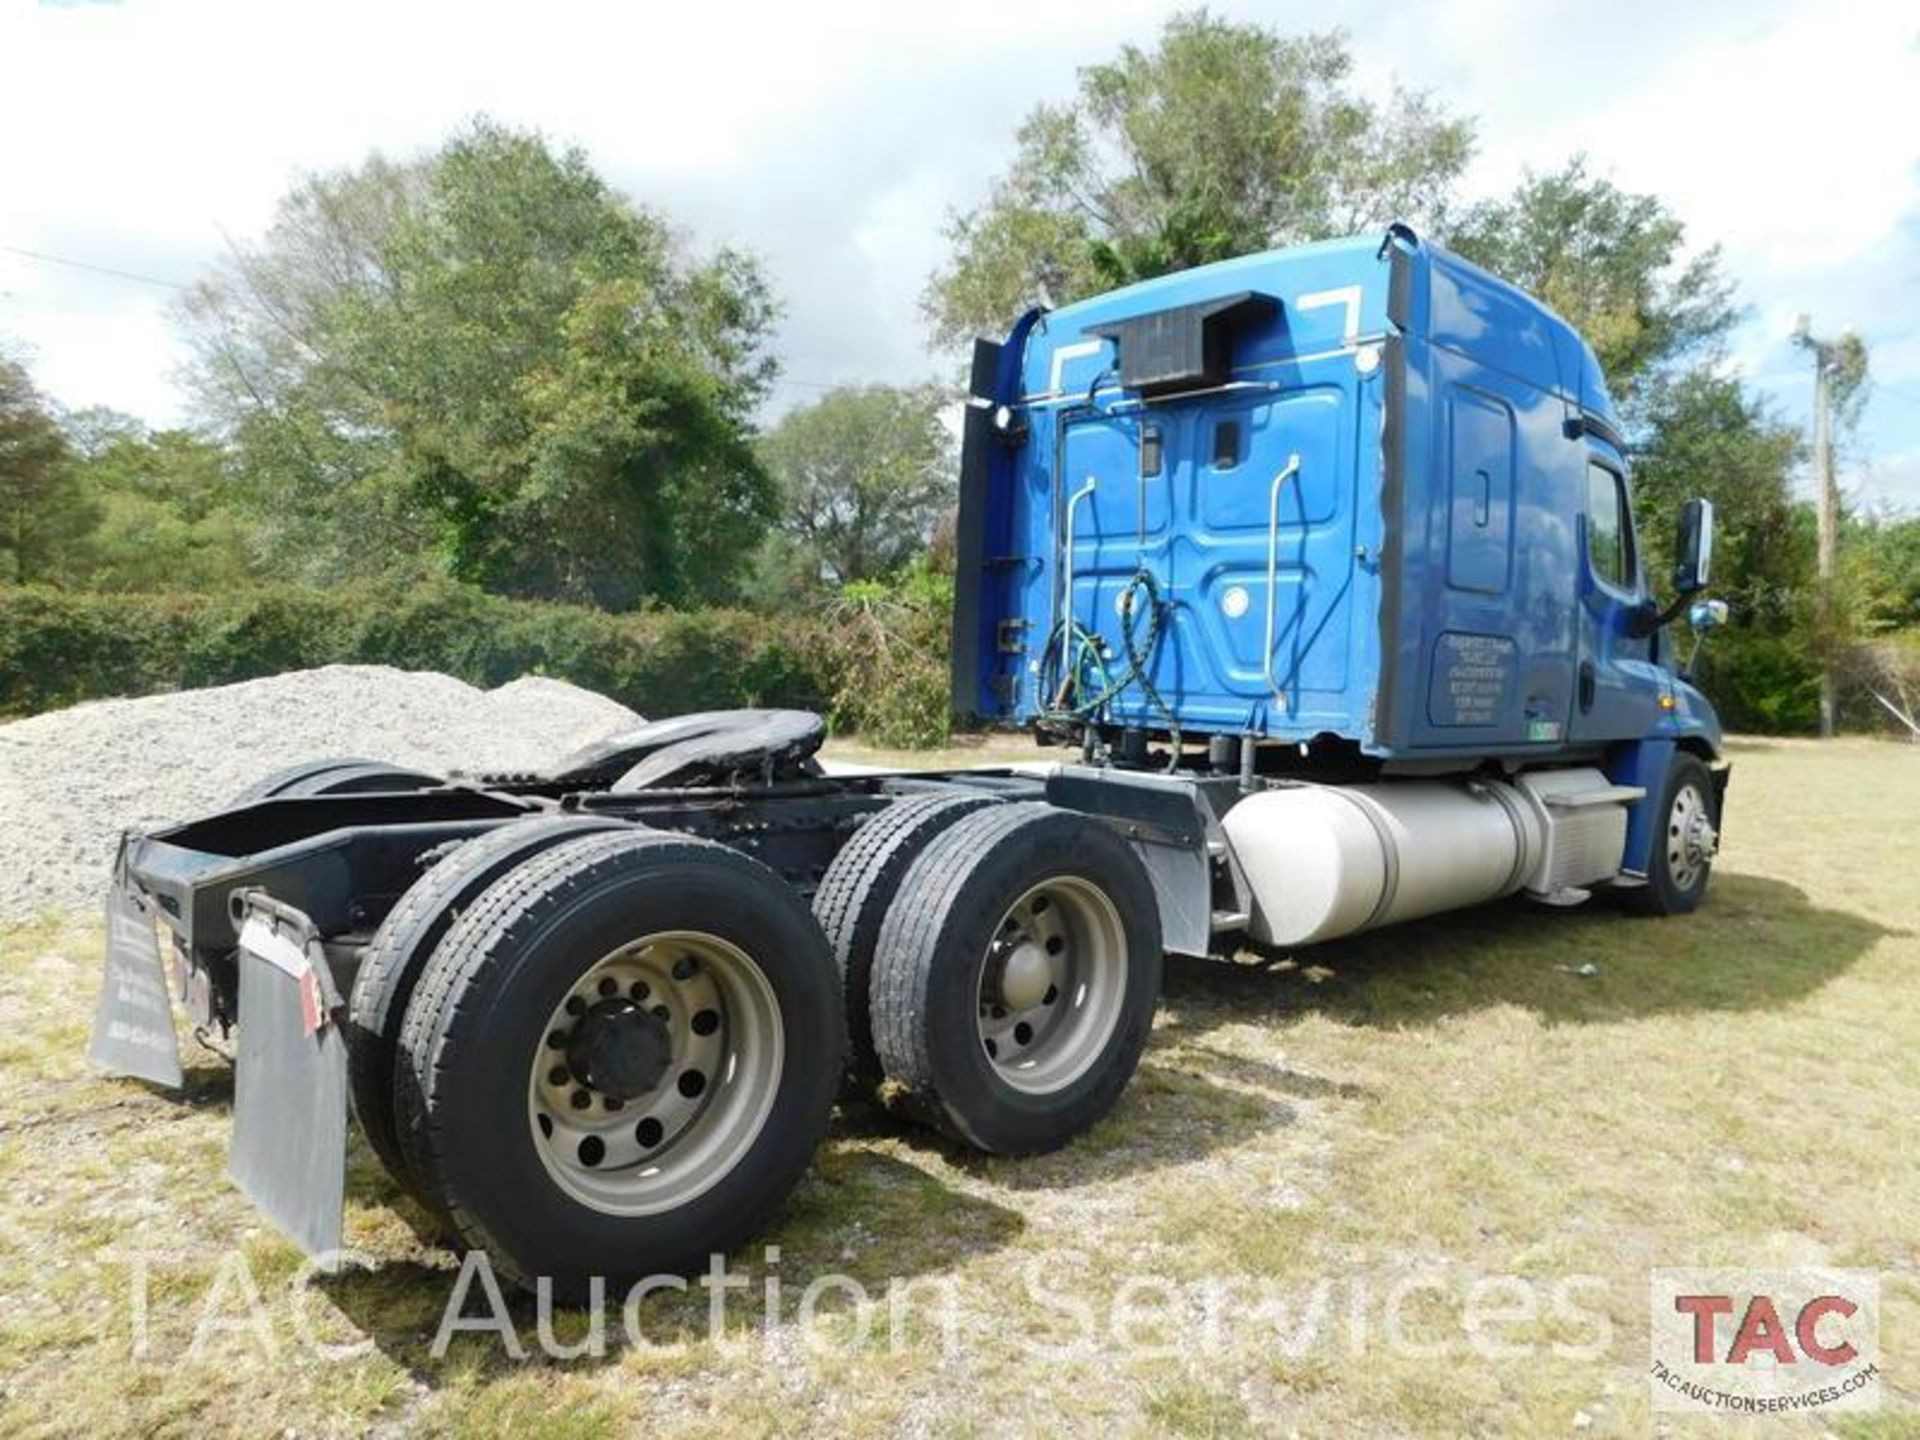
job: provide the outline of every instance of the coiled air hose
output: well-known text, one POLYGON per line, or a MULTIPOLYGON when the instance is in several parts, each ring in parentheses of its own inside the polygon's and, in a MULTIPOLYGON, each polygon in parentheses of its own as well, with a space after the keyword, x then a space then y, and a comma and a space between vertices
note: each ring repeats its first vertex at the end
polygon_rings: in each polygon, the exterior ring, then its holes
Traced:
POLYGON ((1047 706, 1041 718, 1057 723, 1089 724, 1128 689, 1137 683, 1152 707, 1164 717, 1172 746, 1166 770, 1177 771, 1181 753, 1181 731, 1175 713, 1159 692, 1148 673, 1163 626, 1166 607, 1152 573, 1143 566, 1136 571, 1120 594, 1119 612, 1126 667, 1115 675, 1102 636, 1080 624, 1071 613, 1071 595, 1068 599, 1068 615, 1055 630, 1044 650, 1041 683, 1047 706), (1145 618, 1145 635, 1139 634, 1143 613, 1145 618))

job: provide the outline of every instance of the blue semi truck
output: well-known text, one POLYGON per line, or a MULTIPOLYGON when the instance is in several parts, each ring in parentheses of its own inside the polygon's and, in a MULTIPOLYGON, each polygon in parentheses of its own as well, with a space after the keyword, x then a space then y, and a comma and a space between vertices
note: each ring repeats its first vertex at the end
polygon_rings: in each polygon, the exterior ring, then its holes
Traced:
POLYGON ((439 1233, 486 1250, 507 1277, 581 1296, 591 1282, 697 1269, 768 1220, 805 1169, 837 1102, 878 1102, 984 1151, 1019 1155, 1061 1146, 1109 1111, 1132 1075, 1151 1027, 1164 955, 1264 955, 1508 895, 1672 914, 1693 910, 1708 886, 1729 770, 1713 710, 1676 662, 1675 619, 1710 628, 1711 507, 1685 507, 1672 572, 1656 587, 1633 518, 1625 442, 1592 352, 1569 326, 1522 293, 1398 227, 1375 235, 1242 258, 1021 317, 1005 340, 976 345, 960 475, 953 669, 957 711, 1040 739, 1034 763, 943 772, 845 773, 820 764, 821 720, 800 711, 727 711, 651 722, 536 774, 437 776, 367 759, 325 758, 267 778, 218 814, 124 837, 109 892, 107 966, 92 1053, 106 1067, 166 1084, 182 1078, 174 1012, 237 1037, 232 1177, 297 1241, 316 1254, 339 1248, 350 1121, 439 1233))

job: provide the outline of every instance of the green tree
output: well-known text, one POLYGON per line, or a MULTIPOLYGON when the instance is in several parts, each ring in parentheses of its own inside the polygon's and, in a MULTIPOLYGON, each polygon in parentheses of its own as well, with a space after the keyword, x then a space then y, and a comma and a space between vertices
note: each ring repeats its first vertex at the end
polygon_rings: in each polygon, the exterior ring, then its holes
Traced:
POLYGON ((895 571, 924 550, 936 521, 953 502, 955 469, 951 437, 939 418, 943 399, 937 388, 843 387, 785 415, 761 443, 761 458, 779 486, 782 530, 812 572, 841 584, 880 578, 895 571))
POLYGON ((1920 741, 1907 722, 1920 717, 1920 516, 1864 513, 1845 518, 1840 539, 1842 592, 1857 642, 1839 658, 1840 698, 1843 719, 1865 728, 1890 730, 1920 741))
POLYGON ((1419 94, 1397 90, 1380 102, 1350 88, 1351 54, 1339 33, 1286 36, 1263 26, 1228 22, 1200 10, 1172 17, 1151 52, 1128 46, 1113 61, 1082 69, 1074 102, 1036 107, 1019 127, 1015 159, 980 207, 949 222, 953 259, 930 280, 924 308, 941 343, 1003 331, 1013 316, 1034 303, 1062 304, 1129 281, 1280 245, 1346 234, 1400 218, 1425 225, 1443 218, 1449 192, 1472 153, 1472 129, 1419 94))
POLYGON ((1859 596, 1856 605, 1862 630, 1875 636, 1904 630, 1920 632, 1920 517, 1909 515, 1856 516, 1843 528, 1840 549, 1849 570, 1849 587, 1859 596))
POLYGON ((61 419, 61 426, 69 446, 82 461, 92 461, 121 440, 142 441, 148 437, 148 428, 138 417, 106 406, 91 406, 65 412, 61 419))
POLYGON ((1691 497, 1704 496, 1715 505, 1714 592, 1732 603, 1739 623, 1778 633, 1798 624, 1814 565, 1812 535, 1792 497, 1792 478, 1806 450, 1799 430, 1783 422, 1736 379, 1705 367, 1651 379, 1644 397, 1645 437, 1634 454, 1634 507, 1650 580, 1663 591, 1670 577, 1671 543, 1681 506, 1691 497))
POLYGON ((665 219, 611 191, 577 149, 556 153, 540 136, 479 121, 425 159, 400 165, 375 156, 355 170, 308 178, 285 198, 262 245, 238 254, 189 296, 181 315, 197 357, 192 379, 208 418, 238 449, 243 481, 281 534, 282 550, 319 575, 437 569, 496 591, 629 607, 648 600, 687 602, 724 595, 772 516, 773 491, 751 448, 750 419, 774 372, 765 348, 775 309, 757 265, 729 249, 695 259, 665 219))
POLYGON ((65 428, 76 455, 76 481, 97 512, 97 522, 76 553, 75 575, 92 589, 139 591, 180 590, 215 594, 250 582, 262 553, 260 527, 239 491, 228 452, 216 442, 181 429, 150 432, 134 418, 93 409, 67 417, 65 428))
POLYGON ((21 583, 63 583, 71 578, 70 569, 80 541, 93 526, 97 513, 77 484, 71 452, 52 409, 33 384, 25 366, 0 353, 0 580, 21 583))
POLYGON ((1450 248, 1548 304, 1582 334, 1599 359, 1614 398, 1630 413, 1651 376, 1689 360, 1710 354, 1739 318, 1717 246, 1686 257, 1684 225, 1657 196, 1625 192, 1604 177, 1592 175, 1582 155, 1548 175, 1529 172, 1509 197, 1473 206, 1446 237, 1450 248))

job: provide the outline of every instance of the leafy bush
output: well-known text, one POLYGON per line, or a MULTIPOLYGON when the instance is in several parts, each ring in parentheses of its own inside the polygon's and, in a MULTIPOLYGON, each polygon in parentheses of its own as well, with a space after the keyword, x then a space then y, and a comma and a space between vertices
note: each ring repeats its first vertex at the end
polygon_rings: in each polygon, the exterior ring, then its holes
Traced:
POLYGON ((1819 712, 1819 674, 1812 657, 1812 647, 1804 636, 1759 634, 1732 629, 1716 632, 1707 638, 1699 659, 1697 682, 1712 700, 1727 730, 1777 734, 1811 733, 1817 729, 1819 712))
POLYGON ((830 672, 836 677, 831 717, 836 729, 855 729, 875 744, 904 748, 933 747, 945 742, 951 730, 949 659, 954 580, 921 564, 910 568, 891 581, 865 581, 848 585, 827 610, 826 651, 830 672))
POLYGON ((781 620, 724 610, 613 615, 586 608, 508 600, 447 582, 414 587, 264 588, 214 596, 77 593, 37 587, 0 587, 0 716, 19 716, 92 699, 221 684, 330 663, 370 663, 444 671, 481 686, 494 686, 525 673, 546 673, 601 692, 650 716, 757 704, 820 708, 842 688, 821 622, 804 617, 781 620))
MULTIPOLYGON (((836 732, 858 731, 875 744, 905 748, 939 746, 950 733, 948 660, 953 581, 922 564, 888 581, 852 584, 815 612, 759 614, 733 610, 655 611, 618 615, 587 608, 507 599, 446 581, 413 586, 265 587, 212 596, 82 592, 0 585, 0 718, 25 715, 93 699, 222 684, 331 663, 364 663, 443 672, 489 688, 526 673, 549 674, 603 693, 649 716, 737 706, 784 705, 824 710, 836 732)), ((1734 628, 1707 638, 1697 677, 1731 731, 1807 734, 1817 727, 1818 678, 1804 634, 1766 635, 1734 628)), ((1843 701, 1849 726, 1879 728, 1883 717, 1855 673, 1850 666, 1843 701)), ((1915 694, 1910 652, 1901 649, 1903 694, 1915 694)), ((1897 654, 1891 639, 1873 653, 1897 654)))

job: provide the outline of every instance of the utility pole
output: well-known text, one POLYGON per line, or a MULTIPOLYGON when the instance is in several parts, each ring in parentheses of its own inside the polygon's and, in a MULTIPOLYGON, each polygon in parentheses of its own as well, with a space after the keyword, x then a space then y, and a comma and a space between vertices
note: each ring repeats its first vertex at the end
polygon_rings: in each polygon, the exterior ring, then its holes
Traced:
POLYGON ((1838 501, 1832 457, 1832 399, 1830 390, 1836 345, 1813 337, 1808 316, 1800 315, 1791 334, 1796 343, 1813 353, 1815 361, 1813 412, 1813 443, 1817 490, 1817 643, 1820 647, 1819 732, 1822 739, 1831 739, 1834 733, 1835 705, 1832 657, 1835 559, 1838 519, 1838 501))

